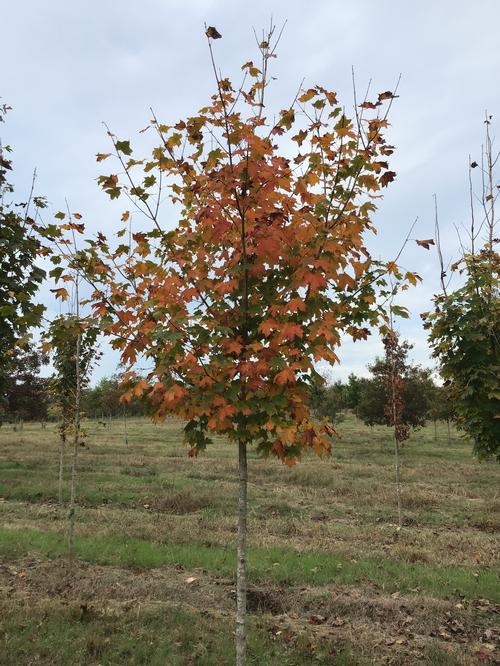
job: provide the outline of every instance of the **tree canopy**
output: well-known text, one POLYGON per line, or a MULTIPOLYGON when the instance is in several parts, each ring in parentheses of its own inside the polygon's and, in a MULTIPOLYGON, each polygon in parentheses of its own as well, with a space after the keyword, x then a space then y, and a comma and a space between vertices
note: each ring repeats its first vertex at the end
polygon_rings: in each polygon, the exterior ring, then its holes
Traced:
POLYGON ((494 457, 500 461, 500 259, 497 249, 499 240, 496 236, 497 220, 496 204, 499 188, 495 170, 500 154, 494 154, 490 125, 492 117, 487 114, 484 122, 485 136, 480 163, 469 160, 470 227, 468 233, 468 248, 461 243, 462 256, 450 266, 450 277, 443 260, 436 203, 436 239, 441 271, 441 292, 434 297, 434 311, 422 315, 429 333, 429 341, 433 355, 438 361, 441 373, 453 401, 458 424, 474 443, 474 452, 480 458, 494 457), (473 188, 473 172, 479 170, 480 193, 476 194, 473 188), (460 279, 460 287, 451 290, 450 284, 452 277, 460 279), (480 204, 481 224, 477 220, 476 202, 480 204))
MULTIPOLYGON (((158 418, 174 412, 186 420, 185 434, 194 456, 208 444, 210 431, 227 435, 230 439, 256 443, 260 449, 293 465, 303 447, 313 447, 319 454, 329 451, 328 425, 315 422, 306 401, 314 363, 323 359, 334 364, 342 332, 361 340, 380 319, 375 297, 388 268, 372 260, 364 241, 380 191, 395 177, 386 160, 393 150, 382 137, 388 121, 379 109, 394 97, 389 91, 362 105, 361 114, 348 118, 334 93, 319 86, 302 91, 291 105, 280 112, 276 123, 263 106, 262 71, 249 62, 243 66, 251 85, 236 90, 228 79, 217 77, 217 89, 209 104, 196 115, 168 126, 154 118, 150 126, 159 140, 149 158, 136 158, 130 140, 119 140, 110 133, 115 155, 125 179, 113 173, 101 177, 99 182, 112 199, 127 194, 150 219, 150 229, 131 230, 131 211, 124 211, 119 236, 131 239, 115 247, 102 233, 73 259, 94 285, 94 312, 130 367, 143 355, 154 365, 146 380, 140 379, 128 396, 148 393, 158 418), (166 186, 180 216, 175 230, 163 229, 158 207, 166 186), (296 146, 295 157, 284 156, 282 146, 285 139, 296 146)), ((82 223, 66 219, 61 228, 82 230, 82 223)), ((101 153, 97 160, 106 160, 111 154, 101 153)), ((261 49, 270 57, 266 44, 261 49)))
MULTIPOLYGON (((435 387, 431 375, 431 371, 411 364, 407 360, 407 354, 411 346, 403 340, 400 344, 403 354, 401 366, 400 388, 401 410, 400 419, 401 423, 410 428, 418 428, 423 426, 427 420, 435 387)), ((359 397, 357 407, 357 415, 368 425, 391 425, 391 419, 387 412, 387 406, 392 398, 385 378, 391 373, 390 358, 379 358, 368 367, 373 377, 359 380, 359 397)))
MULTIPOLYGON (((45 275, 44 271, 35 263, 41 248, 39 243, 31 228, 29 214, 30 203, 36 206, 45 206, 43 199, 35 197, 31 193, 27 202, 17 205, 13 200, 13 187, 8 180, 8 172, 12 170, 12 163, 10 159, 11 147, 3 144, 0 139, 0 410, 6 399, 5 391, 8 385, 8 375, 11 357, 15 353, 15 347, 26 342, 29 330, 40 323, 44 309, 43 305, 34 303, 33 299, 45 275)), ((4 122, 5 115, 11 109, 6 105, 0 105, 0 123, 4 122)))
POLYGON ((427 317, 430 330, 429 340, 435 357, 439 360, 440 370, 450 393, 459 425, 473 440, 475 453, 481 458, 495 456, 500 462, 500 312, 499 279, 500 257, 492 248, 479 254, 465 256, 462 264, 466 277, 465 285, 451 293, 438 295, 435 300, 435 311, 427 317))
POLYGON ((48 379, 39 375, 41 367, 48 362, 47 356, 34 349, 27 349, 19 347, 15 347, 8 356, 7 363, 3 370, 5 381, 3 406, 0 410, 0 416, 15 420, 46 420, 49 401, 49 390, 48 379))

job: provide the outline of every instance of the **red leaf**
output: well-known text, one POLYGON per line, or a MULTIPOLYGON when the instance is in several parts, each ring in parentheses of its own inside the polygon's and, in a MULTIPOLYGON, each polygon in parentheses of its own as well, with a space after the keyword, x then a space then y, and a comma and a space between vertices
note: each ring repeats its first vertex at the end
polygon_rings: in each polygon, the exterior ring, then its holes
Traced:
POLYGON ((217 30, 214 26, 209 26, 206 31, 206 36, 212 39, 220 39, 222 36, 217 30))
POLYGON ((381 176, 380 181, 382 187, 387 187, 387 185, 395 179, 396 175, 396 173, 392 171, 387 171, 381 176))
POLYGON ((430 249, 430 245, 434 245, 435 244, 433 239, 428 239, 424 240, 416 240, 417 245, 423 247, 428 250, 430 249))

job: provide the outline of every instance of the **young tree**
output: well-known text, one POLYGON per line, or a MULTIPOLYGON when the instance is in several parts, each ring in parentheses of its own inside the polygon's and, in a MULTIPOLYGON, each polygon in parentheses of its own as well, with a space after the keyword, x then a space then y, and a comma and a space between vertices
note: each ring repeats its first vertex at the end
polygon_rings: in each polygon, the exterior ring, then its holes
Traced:
POLYGON ((430 371, 408 364, 407 355, 411 346, 405 341, 401 342, 397 333, 391 328, 383 337, 386 358, 376 360, 369 368, 374 379, 364 380, 360 387, 358 410, 358 416, 368 425, 383 424, 393 428, 394 440, 395 470, 398 514, 398 528, 402 527, 400 468, 400 447, 410 436, 410 428, 417 428, 425 425, 429 411, 434 389, 430 371))
POLYGON ((486 137, 481 164, 470 160, 469 173, 471 208, 470 245, 469 250, 464 249, 462 258, 451 266, 452 274, 459 274, 463 280, 462 286, 450 292, 445 284, 446 272, 443 261, 436 214, 436 242, 440 258, 442 293, 434 297, 434 312, 423 314, 429 333, 429 340, 434 357, 438 359, 441 374, 453 400, 458 424, 474 443, 474 452, 480 459, 495 456, 500 462, 500 282, 499 278, 500 256, 497 250, 498 240, 494 235, 497 222, 495 206, 499 191, 495 180, 494 169, 499 157, 494 155, 490 130, 491 115, 485 119, 486 137), (477 227, 471 172, 475 169, 481 169, 482 192, 478 197, 481 203, 483 222, 477 227), (482 234, 484 243, 480 250, 476 246, 482 234))
MULTIPOLYGON (((118 236, 127 240, 116 247, 101 233, 71 260, 93 285, 94 313, 121 353, 123 363, 131 367, 142 354, 153 367, 147 378, 138 380, 128 396, 147 393, 158 419, 174 413, 186 420, 185 437, 193 457, 208 445, 211 432, 224 435, 237 446, 239 473, 236 646, 238 666, 245 663, 247 472, 247 452, 250 444, 292 466, 306 447, 321 456, 330 452, 331 426, 314 418, 307 401, 315 361, 336 362, 342 332, 360 340, 369 334, 368 326, 378 322, 377 290, 383 288, 387 267, 371 260, 364 235, 373 229, 371 217, 381 190, 395 178, 386 161, 393 150, 382 136, 388 122, 382 106, 393 99, 393 92, 383 92, 372 102, 365 100, 350 119, 333 93, 319 86, 299 91, 292 103, 275 117, 267 108, 268 68, 275 55, 274 27, 259 45, 261 64, 244 63, 244 83, 237 89, 217 72, 212 53, 212 40, 221 36, 212 26, 207 33, 217 89, 208 104, 195 115, 170 126, 160 123, 154 115, 151 126, 159 141, 148 159, 136 158, 129 140, 119 140, 110 133, 122 178, 116 172, 100 177, 100 184, 112 199, 124 195, 150 220, 150 228, 131 229, 131 212, 125 210, 118 236), (173 231, 165 229, 160 212, 166 186, 180 218, 173 231), (295 143, 295 157, 287 155, 295 143)), ((98 154, 99 162, 111 154, 98 154)))
POLYGON ((495 456, 500 462, 500 427, 499 408, 500 394, 498 378, 500 374, 500 308, 498 272, 500 268, 500 258, 497 252, 486 250, 484 255, 463 257, 462 266, 466 274, 466 284, 448 295, 437 296, 434 301, 436 309, 429 317, 431 328, 429 339, 435 357, 439 359, 441 373, 452 395, 459 425, 474 443, 474 452, 480 459, 495 456))
MULTIPOLYGON (((400 368, 401 374, 400 388, 402 401, 401 422, 408 428, 416 429, 424 426, 429 415, 435 388, 431 376, 431 371, 411 364, 407 360, 407 353, 411 347, 407 342, 398 342, 402 355, 400 368)), ((359 384, 359 394, 357 412, 358 417, 365 423, 371 426, 376 424, 392 426, 392 417, 387 412, 386 405, 391 399, 392 389, 386 387, 386 379, 391 373, 391 361, 386 352, 386 357, 382 359, 377 359, 369 368, 372 374, 372 379, 360 379, 359 384)))
POLYGON ((385 392, 386 399, 384 411, 389 425, 393 427, 394 439, 395 467, 398 516, 398 528, 401 529, 402 525, 401 490, 400 479, 400 466, 399 449, 401 444, 410 437, 410 428, 404 417, 404 388, 405 382, 404 375, 406 367, 406 360, 408 345, 404 343, 400 343, 398 335, 392 330, 384 336, 383 341, 385 352, 385 369, 381 376, 385 392))
POLYGON ((54 368, 56 372, 51 381, 51 387, 54 399, 59 408, 60 418, 59 432, 60 436, 59 461, 59 504, 63 505, 63 482, 65 449, 68 440, 72 440, 72 452, 69 509, 69 550, 72 555, 75 516, 76 486, 78 447, 83 441, 85 434, 81 426, 81 395, 88 382, 92 362, 95 357, 95 348, 98 329, 77 315, 68 315, 58 317, 52 321, 46 334, 46 341, 44 347, 47 351, 51 348, 54 368))
MULTIPOLYGON (((27 203, 15 204, 12 200, 13 188, 7 179, 7 172, 13 169, 9 156, 11 149, 8 145, 3 146, 0 139, 0 415, 5 406, 9 367, 15 348, 26 342, 30 329, 40 323, 44 308, 41 304, 33 304, 33 299, 45 275, 44 271, 34 263, 40 250, 40 245, 31 231, 29 214, 31 205, 44 207, 44 200, 33 196, 33 187, 27 203)), ((0 105, 0 123, 4 121, 5 116, 11 107, 0 105)))

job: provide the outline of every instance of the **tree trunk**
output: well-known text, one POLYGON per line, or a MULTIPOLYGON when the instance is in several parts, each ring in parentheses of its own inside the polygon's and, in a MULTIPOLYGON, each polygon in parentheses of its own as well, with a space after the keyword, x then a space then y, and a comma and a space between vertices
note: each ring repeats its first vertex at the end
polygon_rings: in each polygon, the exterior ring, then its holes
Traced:
MULTIPOLYGON (((396 367, 394 357, 392 354, 391 369, 392 408, 392 416, 394 432, 395 471, 396 481, 397 506, 398 514, 398 530, 402 529, 401 491, 400 484, 399 438, 398 440, 398 416, 397 401, 396 378, 396 367)), ((391 330, 392 328, 392 320, 391 322, 391 330)))
POLYGON ((401 529, 402 525, 402 518, 401 499, 400 476, 399 446, 399 443, 397 437, 394 437, 395 449, 395 461, 396 483, 397 500, 398 518, 398 528, 401 529))
POLYGON ((434 419, 434 441, 437 441, 437 421, 438 420, 434 419))
POLYGON ((59 467, 58 490, 58 497, 59 505, 62 506, 63 502, 63 482, 64 460, 65 436, 63 433, 60 433, 59 461, 59 467))
POLYGON ((447 419, 447 427, 448 439, 448 443, 452 442, 451 441, 451 436, 450 421, 451 420, 447 419))
POLYGON ((236 666, 245 666, 246 660, 246 604, 247 590, 246 567, 246 543, 247 521, 247 442, 239 441, 239 502, 238 525, 237 570, 237 601, 236 624, 236 666))
POLYGON ((76 346, 76 381, 75 404, 74 430, 71 475, 70 504, 69 511, 69 534, 68 545, 70 558, 73 558, 74 533, 75 515, 76 485, 77 463, 78 450, 80 431, 80 407, 81 389, 80 366, 81 336, 78 334, 76 346))

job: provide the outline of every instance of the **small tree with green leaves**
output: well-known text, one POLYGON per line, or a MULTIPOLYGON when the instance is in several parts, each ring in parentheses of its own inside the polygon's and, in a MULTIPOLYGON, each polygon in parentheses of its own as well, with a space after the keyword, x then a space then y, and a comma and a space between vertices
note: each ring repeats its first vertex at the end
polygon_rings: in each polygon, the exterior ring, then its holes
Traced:
MULTIPOLYGON (((408 362, 407 355, 411 347, 407 342, 398 340, 402 355, 400 371, 401 377, 399 388, 401 392, 402 406, 400 421, 409 429, 417 429, 424 426, 430 414, 430 408, 435 387, 431 377, 431 371, 408 362)), ((372 426, 376 424, 392 426, 393 422, 391 415, 387 413, 387 403, 391 400, 392 390, 386 386, 386 378, 391 372, 391 360, 386 354, 385 358, 378 358, 369 367, 373 378, 360 378, 359 383, 359 390, 357 410, 357 415, 366 424, 372 426)))
POLYGON ((434 312, 422 314, 429 332, 429 340, 434 357, 438 360, 441 374, 451 395, 456 412, 457 425, 473 440, 475 454, 481 459, 494 456, 500 462, 500 293, 498 239, 494 236, 497 222, 495 204, 499 194, 499 186, 495 178, 494 169, 500 155, 493 155, 493 144, 490 133, 491 116, 487 116, 485 122, 486 134, 481 163, 470 160, 469 171, 471 218, 468 249, 463 249, 462 257, 451 266, 451 273, 462 280, 462 286, 452 291, 446 283, 447 272, 443 261, 436 214, 436 241, 440 260, 442 292, 434 297, 434 312), (474 197, 472 176, 475 169, 480 170, 482 192, 474 197), (478 225, 474 201, 480 200, 482 222, 478 225), (476 248, 482 237, 482 247, 476 248))
MULTIPOLYGON (((40 245, 30 228, 30 206, 45 206, 44 200, 33 196, 33 185, 27 202, 20 204, 13 203, 13 187, 8 181, 8 171, 13 170, 10 158, 11 149, 9 145, 4 146, 0 139, 0 416, 5 407, 6 396, 5 392, 9 383, 9 371, 12 370, 11 362, 16 346, 21 346, 26 343, 30 329, 40 324, 44 308, 42 304, 36 304, 32 301, 46 273, 35 262, 40 251, 40 245)), ((5 115, 11 109, 6 105, 0 105, 0 123, 4 122, 5 115)))
POLYGON ((430 329, 429 339, 434 355, 439 361, 441 373, 451 393, 457 416, 457 423, 474 443, 474 452, 480 458, 495 456, 500 462, 500 306, 498 273, 500 266, 500 258, 497 252, 487 249, 481 254, 464 256, 460 264, 467 279, 463 287, 448 294, 441 294, 434 299, 435 310, 428 318, 430 329))
POLYGON ((81 401, 82 391, 88 383, 91 366, 94 359, 98 329, 76 315, 59 316, 50 324, 46 337, 45 349, 52 349, 53 364, 56 372, 51 382, 51 386, 55 402, 59 406, 60 416, 59 432, 60 436, 59 461, 59 504, 63 505, 63 483, 65 450, 68 441, 72 441, 72 453, 69 510, 69 542, 70 554, 72 553, 75 513, 77 463, 78 448, 84 441, 85 433, 81 425, 81 401))

